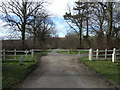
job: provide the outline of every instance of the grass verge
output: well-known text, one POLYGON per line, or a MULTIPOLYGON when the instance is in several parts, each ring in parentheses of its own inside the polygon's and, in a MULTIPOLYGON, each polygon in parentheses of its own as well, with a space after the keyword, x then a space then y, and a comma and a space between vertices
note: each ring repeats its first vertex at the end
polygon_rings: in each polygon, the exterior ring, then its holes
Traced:
POLYGON ((3 73, 2 74, 2 87, 3 89, 10 88, 15 85, 17 84, 25 78, 29 72, 29 67, 33 66, 37 64, 37 62, 33 61, 35 62, 24 62, 24 64, 22 65, 19 64, 19 62, 15 62, 3 63, 2 68, 3 73))
POLYGON ((99 61, 101 60, 97 61, 99 60, 90 61, 89 62, 88 57, 81 57, 83 58, 79 58, 78 60, 81 64, 82 63, 87 66, 101 75, 107 78, 108 80, 117 85, 120 85, 120 65, 118 63, 114 63, 111 61, 105 60, 99 61))
MULTIPOLYGON (((7 89, 12 87, 24 80, 24 79, 28 74, 29 73, 31 68, 32 68, 38 64, 38 57, 43 55, 49 52, 50 51, 42 51, 44 52, 35 53, 34 58, 33 59, 35 60, 29 61, 24 61, 22 66, 21 64, 20 66, 19 62, 15 61, 9 62, 10 61, 6 62, 3 62, 2 65, 2 86, 3 90, 7 90, 7 89)), ((10 56, 9 58, 11 58, 10 56)))

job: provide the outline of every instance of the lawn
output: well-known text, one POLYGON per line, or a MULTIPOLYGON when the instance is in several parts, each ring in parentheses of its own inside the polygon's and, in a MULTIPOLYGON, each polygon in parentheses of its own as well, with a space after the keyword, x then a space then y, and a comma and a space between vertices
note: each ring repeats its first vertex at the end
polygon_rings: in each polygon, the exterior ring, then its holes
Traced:
POLYGON ((118 63, 114 63, 108 60, 104 60, 100 61, 101 60, 97 61, 99 60, 90 61, 89 62, 88 57, 83 57, 78 59, 79 62, 84 64, 93 70, 105 77, 109 80, 113 82, 115 84, 120 85, 120 65, 118 63))
MULTIPOLYGON (((31 69, 32 68, 36 66, 37 66, 38 62, 38 57, 43 55, 49 52, 47 51, 43 51, 45 52, 39 52, 35 53, 34 58, 33 56, 33 60, 29 61, 24 61, 22 66, 21 64, 20 66, 19 62, 15 61, 9 62, 3 62, 2 65, 2 86, 4 89, 9 88, 10 88, 15 85, 19 83, 24 80, 26 76, 27 76, 31 69)), ((29 56, 26 58, 31 58, 29 56)), ((8 57, 11 58, 13 57, 8 57)), ((19 58, 18 56, 17 58, 19 58)))
POLYGON ((76 54, 81 53, 79 54, 88 53, 88 51, 69 51, 71 52, 65 51, 58 51, 58 53, 65 54, 76 54))

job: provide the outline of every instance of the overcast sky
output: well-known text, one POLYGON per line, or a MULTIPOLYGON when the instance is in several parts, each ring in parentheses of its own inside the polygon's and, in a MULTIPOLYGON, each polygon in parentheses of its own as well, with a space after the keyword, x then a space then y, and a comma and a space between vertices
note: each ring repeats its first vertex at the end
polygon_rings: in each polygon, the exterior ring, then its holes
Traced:
MULTIPOLYGON (((64 22, 63 16, 67 10, 67 5, 70 4, 68 5, 73 6, 74 2, 75 1, 77 0, 44 0, 50 3, 50 4, 46 6, 48 7, 46 7, 48 11, 52 16, 52 19, 56 25, 57 36, 58 35, 60 37, 64 37, 67 32, 68 28, 68 26, 65 21, 64 22)), ((3 25, 7 24, 1 21, 3 20, 0 20, 0 30, 3 30, 1 31, 0 32, 0 38, 3 37, 7 36, 9 33, 8 31, 10 30, 6 27, 3 27, 3 25)), ((6 1, 4 0, 0 0, 1 1, 6 1)), ((37 1, 39 0, 35 0, 37 1)))
POLYGON ((74 3, 76 0, 48 0, 50 4, 50 5, 47 6, 48 11, 52 14, 52 19, 56 25, 57 35, 58 33, 59 37, 64 37, 66 34, 68 30, 69 29, 67 24, 64 20, 63 16, 67 10, 67 5, 71 5, 69 6, 73 7, 74 3))
MULTIPOLYGON (((63 16, 67 10, 67 5, 71 6, 72 8, 73 6, 75 1, 78 1, 76 0, 44 0, 47 1, 51 4, 47 5, 46 9, 47 7, 48 13, 49 11, 51 15, 52 13, 52 19, 56 25, 56 29, 57 33, 60 37, 64 37, 68 30, 69 29, 67 24, 66 23, 63 18, 63 16)), ((6 24, 0 20, 0 38, 5 36, 9 34, 8 29, 7 27, 1 27, 6 24)), ((7 1, 5 0, 0 0, 0 2, 3 1, 7 1)), ((37 1, 39 0, 35 0, 33 1, 37 1)))
POLYGON ((73 2, 77 0, 48 0, 50 3, 49 7, 48 5, 48 9, 55 17, 55 15, 58 16, 63 16, 67 10, 67 4, 69 4, 71 6, 75 3, 73 2))

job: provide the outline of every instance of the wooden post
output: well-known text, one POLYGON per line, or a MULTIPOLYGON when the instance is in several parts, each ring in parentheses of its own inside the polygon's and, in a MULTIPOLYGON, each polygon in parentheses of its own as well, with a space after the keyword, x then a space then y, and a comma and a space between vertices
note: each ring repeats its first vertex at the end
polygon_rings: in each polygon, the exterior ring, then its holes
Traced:
POLYGON ((116 60, 116 54, 114 52, 112 55, 112 62, 115 62, 116 60))
POLYGON ((80 55, 80 51, 78 51, 78 58, 80 55))
POLYGON ((70 50, 68 50, 68 54, 70 54, 70 50))
POLYGON ((116 49, 114 47, 113 52, 114 53, 116 53, 116 49))
POLYGON ((26 58, 26 62, 27 60, 28 52, 26 48, 26 52, 25 50, 26 53, 25 56, 26 58))
POLYGON ((14 49, 14 60, 16 60, 16 49, 14 49))
POLYGON ((92 61, 92 49, 90 49, 89 52, 89 60, 92 61))
POLYGON ((34 54, 34 49, 31 49, 31 58, 32 56, 31 60, 33 60, 34 54))
POLYGON ((32 49, 31 51, 31 55, 33 58, 34 54, 34 49, 32 49))
POLYGON ((20 63, 19 61, 20 65, 23 65, 23 56, 20 56, 20 63))
POLYGON ((96 59, 98 59, 99 54, 99 50, 97 48, 96 53, 96 59))
POLYGON ((107 49, 105 49, 105 59, 107 59, 107 49))
POLYGON ((112 62, 115 62, 116 60, 116 49, 114 47, 112 57, 112 62))

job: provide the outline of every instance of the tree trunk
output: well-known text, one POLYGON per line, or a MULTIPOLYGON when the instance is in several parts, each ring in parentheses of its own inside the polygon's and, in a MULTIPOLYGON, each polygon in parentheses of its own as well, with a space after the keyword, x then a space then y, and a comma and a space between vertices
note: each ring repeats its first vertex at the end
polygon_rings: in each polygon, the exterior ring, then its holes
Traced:
POLYGON ((81 29, 80 32, 80 37, 79 38, 80 40, 79 45, 80 43, 80 48, 82 48, 82 42, 81 33, 81 29))
POLYGON ((91 46, 88 38, 89 38, 89 25, 88 18, 86 18, 86 27, 87 25, 86 32, 86 42, 90 49, 91 46))
POLYGON ((81 19, 79 30, 80 38, 79 36, 80 42, 79 41, 80 44, 80 48, 82 48, 82 21, 81 19))
POLYGON ((88 22, 88 18, 86 18, 86 27, 87 25, 86 32, 86 36, 88 39, 88 33, 89 29, 88 26, 89 28, 88 22))
MULTIPOLYGON (((86 26, 87 26, 86 31, 86 35, 87 39, 88 37, 89 33, 88 35, 89 27, 89 21, 88 23, 89 17, 88 19, 89 13, 88 8, 85 10, 87 10, 86 17, 86 26)), ((86 7, 88 7, 88 3, 86 1, 86 7)))
POLYGON ((22 49, 25 49, 25 30, 23 30, 22 33, 22 49))
POLYGON ((108 11, 108 23, 107 36, 107 47, 110 48, 110 42, 112 29, 112 8, 113 10, 112 6, 112 2, 108 2, 108 8, 109 6, 108 11))
POLYGON ((26 10, 27 12, 26 8, 27 2, 23 2, 23 10, 22 14, 23 12, 23 16, 22 29, 22 41, 23 49, 25 49, 25 35, 26 23, 27 18, 26 17, 26 12, 27 14, 26 10))
MULTIPOLYGON (((87 10, 86 17, 86 49, 88 45, 90 48, 90 43, 88 39, 89 35, 89 24, 88 20, 90 19, 88 19, 89 13, 88 8, 85 10, 87 10)), ((86 1, 86 7, 88 7, 88 3, 86 1)))

